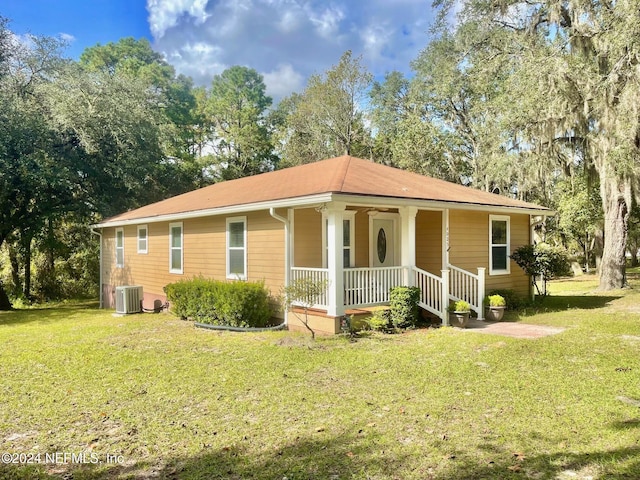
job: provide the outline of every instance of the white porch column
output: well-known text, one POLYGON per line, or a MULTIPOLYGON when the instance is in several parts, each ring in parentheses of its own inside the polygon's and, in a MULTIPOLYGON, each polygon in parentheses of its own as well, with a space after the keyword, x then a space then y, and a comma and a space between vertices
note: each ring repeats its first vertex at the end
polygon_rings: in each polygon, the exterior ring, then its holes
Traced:
POLYGON ((332 202, 327 206, 327 258, 328 278, 329 282, 328 289, 328 315, 333 316, 340 316, 344 315, 344 275, 343 271, 344 267, 343 262, 343 225, 344 213, 346 205, 344 203, 332 202))
POLYGON ((405 268, 404 273, 404 285, 409 286, 413 286, 414 282, 414 277, 412 270, 416 263, 416 250, 415 246, 416 238, 416 223, 417 207, 409 206, 399 208, 401 224, 401 265, 405 268))
POLYGON ((449 243, 449 209, 442 210, 442 269, 448 269, 450 264, 449 253, 450 246, 449 243))
POLYGON ((484 307, 483 303, 485 295, 485 273, 486 269, 483 267, 478 267, 477 271, 478 273, 478 306, 479 304, 478 319, 480 320, 484 320, 484 307))
POLYGON ((446 269, 441 270, 442 280, 442 288, 441 307, 443 316, 442 319, 442 326, 449 326, 449 313, 448 309, 449 305, 449 271, 450 270, 446 269))

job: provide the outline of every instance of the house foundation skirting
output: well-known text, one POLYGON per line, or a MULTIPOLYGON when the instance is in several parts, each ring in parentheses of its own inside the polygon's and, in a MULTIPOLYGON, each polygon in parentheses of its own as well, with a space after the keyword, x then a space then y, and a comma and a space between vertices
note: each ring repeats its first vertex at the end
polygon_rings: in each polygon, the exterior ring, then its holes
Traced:
POLYGON ((332 316, 321 310, 313 309, 309 309, 305 318, 304 309, 296 307, 287 313, 287 326, 290 331, 309 332, 309 328, 314 331, 317 335, 333 335, 341 332, 340 325, 341 317, 332 316), (305 320, 310 328, 305 326, 305 320))

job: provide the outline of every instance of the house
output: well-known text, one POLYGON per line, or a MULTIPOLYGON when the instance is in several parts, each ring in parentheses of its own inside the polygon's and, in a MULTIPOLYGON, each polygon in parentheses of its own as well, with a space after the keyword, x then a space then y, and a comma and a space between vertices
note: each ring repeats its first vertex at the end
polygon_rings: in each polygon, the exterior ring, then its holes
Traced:
MULTIPOLYGON (((302 278, 327 280, 327 291, 317 299, 311 324, 316 330, 329 333, 339 332, 341 319, 349 309, 387 303, 390 286, 415 285, 421 289, 420 306, 447 322, 447 308, 451 299, 465 299, 482 319, 482 301, 486 291, 499 288, 512 289, 524 296, 530 293, 530 279, 508 257, 515 248, 531 242, 534 225, 553 212, 544 207, 347 156, 340 157, 216 184, 114 216, 93 227, 101 234, 101 291, 104 307, 113 307, 116 285, 143 285, 145 308, 165 299, 163 289, 166 284, 199 275, 219 279, 242 280, 262 280, 275 296, 286 283, 302 278)), ((288 314, 289 328, 301 327, 294 315, 288 314)))

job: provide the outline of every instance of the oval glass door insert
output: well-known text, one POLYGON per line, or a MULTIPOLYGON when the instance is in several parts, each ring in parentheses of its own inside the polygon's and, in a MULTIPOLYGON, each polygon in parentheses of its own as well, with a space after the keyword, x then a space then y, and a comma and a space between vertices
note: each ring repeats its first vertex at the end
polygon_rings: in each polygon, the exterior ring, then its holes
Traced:
POLYGON ((387 249, 386 235, 384 229, 380 228, 378 233, 377 240, 377 252, 378 258, 380 263, 384 263, 385 259, 386 259, 387 249))

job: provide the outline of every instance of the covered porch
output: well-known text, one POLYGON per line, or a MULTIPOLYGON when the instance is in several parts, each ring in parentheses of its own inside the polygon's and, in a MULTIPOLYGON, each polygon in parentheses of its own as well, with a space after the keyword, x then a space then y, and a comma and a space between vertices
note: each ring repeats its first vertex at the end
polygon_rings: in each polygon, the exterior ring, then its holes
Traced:
POLYGON ((450 300, 466 300, 480 319, 484 318, 482 304, 485 294, 485 267, 481 266, 470 271, 451 264, 449 256, 449 209, 421 209, 415 206, 397 207, 378 205, 331 202, 312 208, 293 209, 289 211, 288 282, 306 279, 326 282, 326 290, 316 298, 312 307, 330 319, 341 318, 348 309, 388 304, 389 290, 397 286, 417 286, 421 292, 419 306, 441 319, 444 325, 448 325, 448 308, 450 300))

